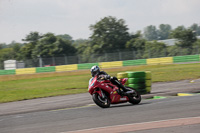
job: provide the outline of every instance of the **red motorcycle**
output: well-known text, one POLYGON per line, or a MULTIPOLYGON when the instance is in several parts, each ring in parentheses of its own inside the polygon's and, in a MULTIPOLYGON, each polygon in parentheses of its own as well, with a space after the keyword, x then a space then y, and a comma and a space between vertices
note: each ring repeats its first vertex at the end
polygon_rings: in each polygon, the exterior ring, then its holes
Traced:
MULTIPOLYGON (((134 89, 130 87, 125 87, 130 90, 132 91, 123 92, 123 96, 119 95, 119 93, 117 92, 121 91, 117 86, 112 84, 110 80, 107 80, 101 77, 97 76, 94 77, 89 80, 89 85, 88 90, 89 92, 92 96, 93 101, 99 106, 103 108, 107 108, 110 107, 110 104, 115 104, 120 103, 129 102, 133 104, 139 104, 141 101, 141 95, 134 89)), ((124 78, 120 80, 119 80, 123 85, 127 82, 128 78, 124 78)))

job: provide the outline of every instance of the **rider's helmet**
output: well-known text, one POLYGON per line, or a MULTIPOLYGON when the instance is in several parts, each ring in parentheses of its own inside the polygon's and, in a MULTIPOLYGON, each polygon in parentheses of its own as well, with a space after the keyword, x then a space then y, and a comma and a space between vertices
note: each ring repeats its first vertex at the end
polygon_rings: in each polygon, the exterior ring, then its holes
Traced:
POLYGON ((94 66, 90 69, 91 73, 92 77, 93 77, 99 74, 100 72, 100 68, 98 66, 94 66))

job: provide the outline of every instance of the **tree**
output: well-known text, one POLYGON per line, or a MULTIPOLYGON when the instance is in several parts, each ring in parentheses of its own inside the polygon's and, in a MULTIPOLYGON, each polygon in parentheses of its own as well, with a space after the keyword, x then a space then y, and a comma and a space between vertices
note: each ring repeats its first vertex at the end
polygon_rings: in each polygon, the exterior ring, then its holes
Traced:
POLYGON ((67 40, 64 40, 60 38, 57 38, 56 42, 54 43, 55 47, 55 52, 54 53, 55 57, 57 55, 75 55, 77 50, 76 49, 74 46, 73 47, 71 41, 67 40))
POLYGON ((148 41, 157 40, 158 40, 158 36, 156 27, 152 25, 149 25, 151 26, 147 26, 144 30, 144 34, 143 32, 145 39, 147 39, 148 41))
POLYGON ((8 48, 12 48, 13 50, 13 55, 14 59, 19 60, 23 59, 22 58, 22 56, 20 50, 23 45, 23 44, 15 42, 14 40, 12 43, 8 45, 8 48))
POLYGON ((44 34, 42 38, 40 39, 35 47, 32 52, 32 56, 33 58, 37 58, 38 56, 45 57, 59 56, 62 55, 63 57, 64 53, 66 55, 73 55, 77 52, 76 51, 75 47, 72 46, 70 41, 68 40, 63 40, 62 38, 58 37, 57 37, 52 33, 46 33, 48 34, 44 34))
POLYGON ((159 27, 157 35, 158 33, 158 39, 161 40, 168 39, 171 31, 172 29, 170 25, 168 24, 160 24, 159 27))
POLYGON ((73 46, 78 47, 79 45, 86 44, 87 44, 91 41, 87 39, 76 39, 78 40, 74 40, 72 44, 73 46))
POLYGON ((134 55, 138 60, 138 58, 142 58, 142 57, 144 53, 145 48, 146 40, 141 37, 142 36, 140 32, 137 32, 134 36, 133 35, 131 40, 127 41, 126 46, 126 48, 130 50, 130 49, 133 50, 135 55, 134 55))
POLYGON ((35 58, 40 57, 38 56, 45 57, 49 57, 54 56, 54 51, 55 47, 54 43, 56 42, 56 38, 53 33, 48 33, 46 34, 43 35, 43 38, 40 39, 35 47, 32 52, 32 57, 35 58))
POLYGON ((3 48, 5 49, 0 49, 0 68, 3 69, 3 62, 6 60, 16 59, 15 58, 14 52, 12 48, 3 48))
POLYGON ((183 26, 178 26, 177 28, 172 31, 171 36, 174 38, 178 39, 178 41, 179 41, 176 45, 183 48, 192 48, 193 43, 197 40, 195 33, 190 29, 189 28, 187 29, 183 26))
POLYGON ((4 43, 0 43, 0 49, 6 48, 8 46, 4 43))
POLYGON ((196 24, 194 24, 189 28, 196 33, 196 36, 200 36, 200 26, 197 25, 199 24, 194 23, 196 24))
POLYGON ((200 39, 198 39, 193 45, 193 49, 192 54, 200 54, 200 39))
POLYGON ((175 56, 186 55, 191 54, 191 50, 187 48, 182 48, 176 45, 172 45, 174 46, 168 46, 167 50, 168 52, 168 56, 175 56))
POLYGON ((167 46, 163 43, 155 41, 153 42, 147 42, 145 46, 145 51, 144 58, 150 58, 163 57, 167 56, 168 52, 167 54, 167 46))
POLYGON ((20 49, 21 57, 24 59, 32 59, 33 51, 33 50, 37 44, 38 42, 43 36, 42 34, 38 34, 40 33, 38 32, 34 31, 36 32, 31 32, 27 35, 26 35, 25 39, 21 39, 26 42, 22 48, 20 49))
POLYGON ((58 35, 56 36, 64 40, 73 41, 71 36, 67 34, 62 34, 64 35, 58 35))
POLYGON ((35 47, 36 46, 31 43, 28 43, 26 44, 22 47, 21 47, 20 51, 22 59, 32 59, 32 52, 35 47))
POLYGON ((129 36, 127 25, 125 25, 125 21, 123 19, 119 19, 119 21, 117 18, 110 16, 102 19, 94 25, 92 25, 91 24, 90 29, 93 32, 91 38, 90 36, 92 48, 95 48, 94 52, 96 53, 109 52, 119 49, 124 49, 127 41, 130 40, 130 34, 129 36))
POLYGON ((40 33, 38 32, 34 31, 36 32, 31 32, 27 35, 26 35, 25 39, 23 39, 21 40, 29 43, 31 43, 36 44, 39 39, 42 38, 42 35, 38 34, 40 33))

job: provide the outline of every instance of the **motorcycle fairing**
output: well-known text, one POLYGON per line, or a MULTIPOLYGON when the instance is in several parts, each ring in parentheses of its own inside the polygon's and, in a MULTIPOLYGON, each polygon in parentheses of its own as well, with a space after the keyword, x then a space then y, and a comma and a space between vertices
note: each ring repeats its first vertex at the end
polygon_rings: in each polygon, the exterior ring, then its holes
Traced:
MULTIPOLYGON (((94 76, 96 77, 90 79, 89 85, 88 89, 90 94, 93 95, 91 94, 98 93, 102 98, 102 91, 100 90, 104 90, 104 91, 109 93, 109 98, 112 104, 114 103, 127 102, 129 100, 127 96, 125 96, 121 97, 117 92, 116 90, 119 89, 117 86, 112 84, 109 80, 97 81, 97 76, 94 76)), ((125 84, 125 82, 129 79, 125 78, 123 79, 122 79, 119 81, 123 84, 125 84)))

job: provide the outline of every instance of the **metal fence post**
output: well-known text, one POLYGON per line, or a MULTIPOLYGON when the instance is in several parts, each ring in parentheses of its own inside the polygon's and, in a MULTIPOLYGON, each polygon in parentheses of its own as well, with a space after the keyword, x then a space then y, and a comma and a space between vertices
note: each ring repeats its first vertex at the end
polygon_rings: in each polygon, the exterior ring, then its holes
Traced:
POLYGON ((105 61, 107 61, 107 53, 105 53, 105 61))
POLYGON ((123 60, 122 59, 122 56, 120 50, 118 50, 119 52, 119 61, 123 60))
POLYGON ((149 48, 148 53, 148 58, 151 58, 151 50, 149 48))
POLYGON ((165 57, 168 57, 167 52, 167 46, 165 49, 165 57))
POLYGON ((64 53, 65 65, 67 64, 67 58, 65 54, 64 53))
POLYGON ((82 63, 81 62, 81 59, 79 54, 77 57, 78 57, 78 64, 82 63))
POLYGON ((52 60, 53 66, 57 65, 55 63, 55 59, 53 55, 52 60))
POLYGON ((42 63, 42 59, 39 55, 39 66, 42 67, 43 66, 42 63))
POLYGON ((135 53, 134 49, 132 49, 133 59, 134 61, 135 57, 135 53))

